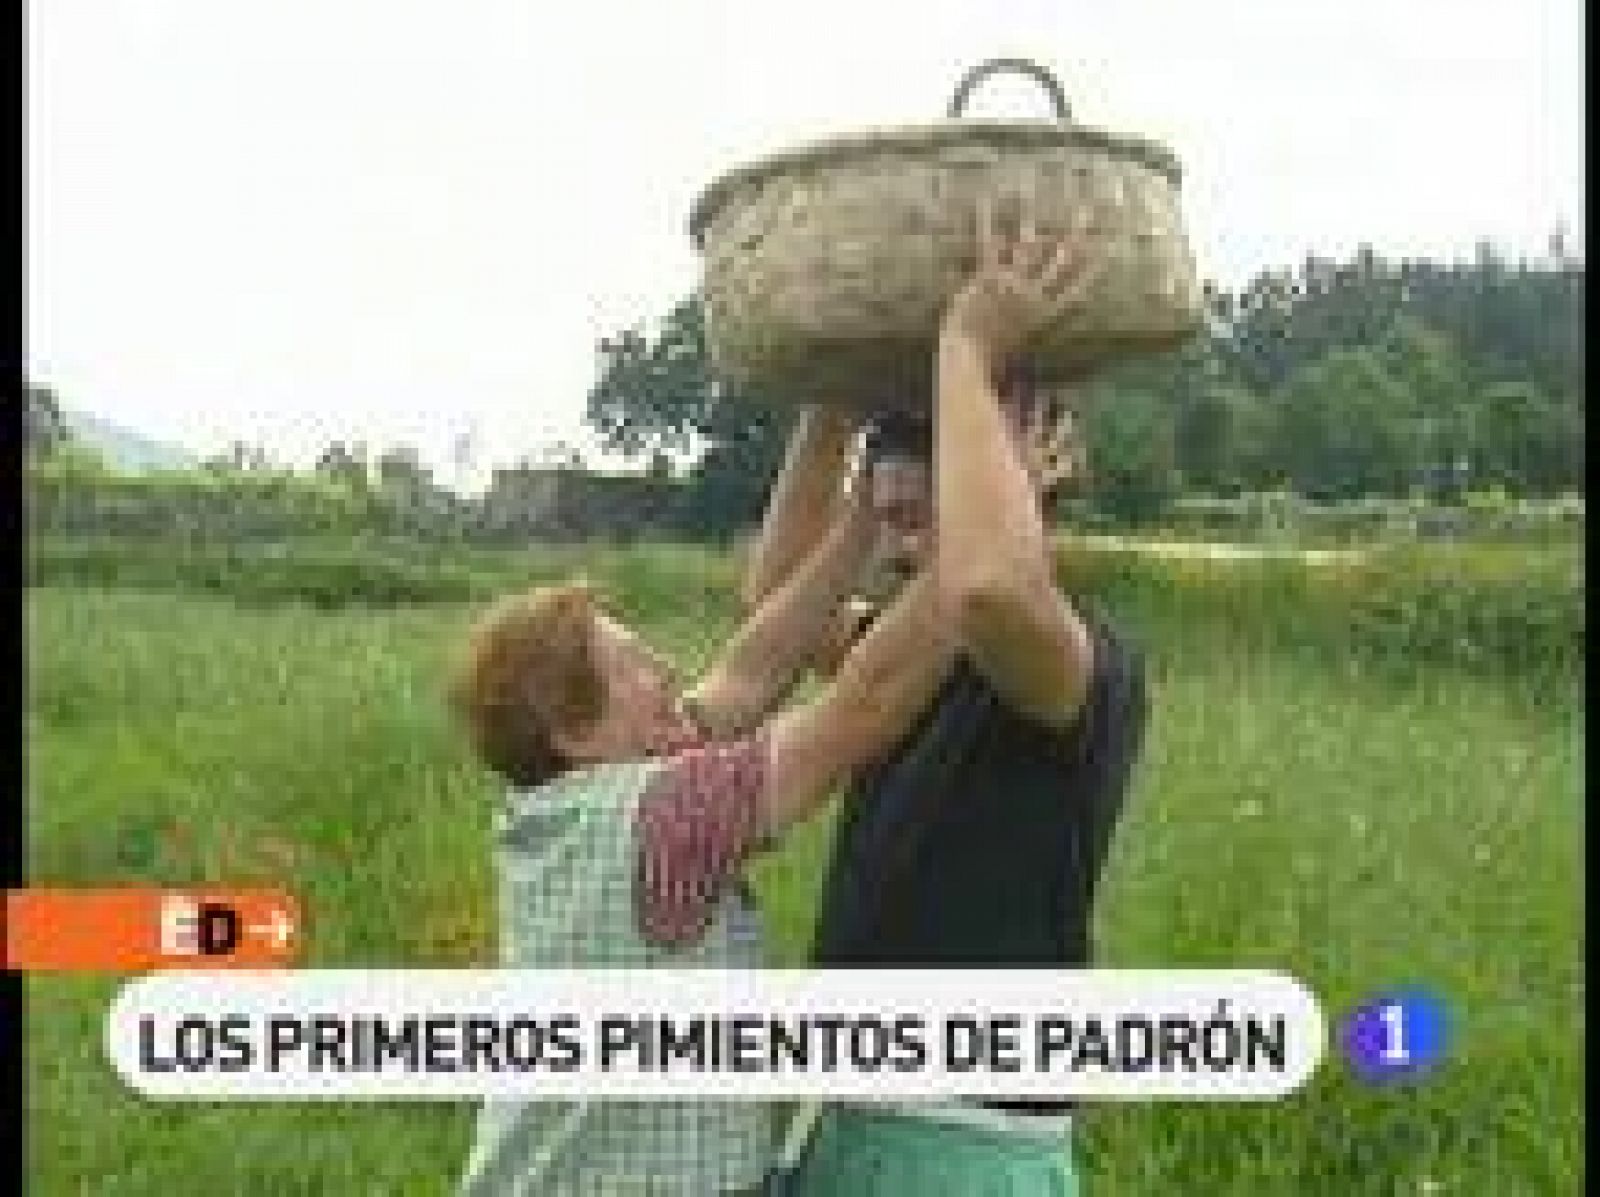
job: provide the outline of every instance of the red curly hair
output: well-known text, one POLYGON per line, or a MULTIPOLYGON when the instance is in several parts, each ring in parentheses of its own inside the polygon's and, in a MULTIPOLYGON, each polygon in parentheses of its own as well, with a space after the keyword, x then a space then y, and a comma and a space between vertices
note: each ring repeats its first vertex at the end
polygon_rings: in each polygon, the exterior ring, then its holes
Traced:
POLYGON ((596 609, 591 591, 581 583, 536 588, 498 601, 474 624, 450 687, 451 702, 464 721, 476 750, 487 766, 520 788, 540 785, 562 772, 568 765, 552 741, 555 730, 582 727, 602 714, 605 687, 595 664, 593 641, 596 609))

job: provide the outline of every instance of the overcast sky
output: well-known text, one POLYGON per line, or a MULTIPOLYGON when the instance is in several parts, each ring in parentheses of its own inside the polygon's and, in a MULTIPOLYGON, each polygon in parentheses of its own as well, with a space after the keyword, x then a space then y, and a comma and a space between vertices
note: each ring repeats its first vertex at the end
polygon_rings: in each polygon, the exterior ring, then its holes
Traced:
MULTIPOLYGON (((589 0, 559 4, 511 0, 32 0, 29 15, 28 367, 69 404, 204 452, 241 438, 297 462, 334 437, 414 444, 441 467, 460 433, 474 430, 481 464, 512 460, 560 438, 586 445, 580 418, 600 336, 624 324, 652 320, 694 285, 697 263, 684 226, 695 195, 719 172, 753 155, 829 132, 938 118, 962 69, 994 53, 1024 53, 1056 68, 1082 122, 1165 140, 1181 157, 1190 233, 1205 274, 1235 284, 1255 269, 1372 243, 1384 252, 1466 257, 1484 236, 1513 253, 1540 254, 1559 220, 1583 247, 1582 0, 818 0, 782 5, 745 0, 589 0)), ((974 106, 986 115, 1042 113, 1023 82, 997 82, 974 106)))

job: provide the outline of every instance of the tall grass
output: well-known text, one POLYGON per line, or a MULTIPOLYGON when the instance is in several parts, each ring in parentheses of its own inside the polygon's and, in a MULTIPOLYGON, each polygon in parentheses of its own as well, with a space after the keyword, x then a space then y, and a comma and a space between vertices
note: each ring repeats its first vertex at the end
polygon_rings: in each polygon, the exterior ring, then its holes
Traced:
MULTIPOLYGON (((1304 979, 1334 1016, 1374 989, 1412 979, 1439 989, 1454 1011, 1460 1039, 1451 1063, 1426 1082, 1398 1089, 1364 1089, 1332 1059, 1306 1091, 1278 1105, 1099 1107, 1085 1115, 1082 1147, 1094 1194, 1552 1194, 1580 1190, 1583 1171, 1582 691, 1571 667, 1523 675, 1433 656, 1397 638, 1373 656, 1343 655, 1301 581, 1212 572, 1207 595, 1177 566, 1104 562, 1094 593, 1139 630, 1152 663, 1155 712, 1146 756, 1109 867, 1098 932, 1106 964, 1271 966, 1304 979)), ((246 604, 168 584, 152 590, 40 585, 28 593, 28 855, 34 883, 275 883, 295 890, 308 913, 312 965, 464 965, 492 960, 491 878, 485 844, 494 787, 470 762, 438 699, 443 667, 473 608, 461 603, 316 606, 255 595, 246 604)), ((28 1149, 37 1193, 430 1194, 447 1192, 467 1150, 468 1108, 429 1103, 155 1105, 123 1090, 102 1055, 102 1023, 116 977, 36 978, 30 981, 28 1149)), ((448 565, 473 575, 472 592, 587 567, 625 615, 690 664, 701 662, 730 627, 732 564, 710 554, 644 546, 615 554, 453 556, 448 565)), ((783 961, 802 961, 831 824, 825 813, 755 869, 783 961)), ((1513 580, 1535 565, 1496 563, 1513 580)))

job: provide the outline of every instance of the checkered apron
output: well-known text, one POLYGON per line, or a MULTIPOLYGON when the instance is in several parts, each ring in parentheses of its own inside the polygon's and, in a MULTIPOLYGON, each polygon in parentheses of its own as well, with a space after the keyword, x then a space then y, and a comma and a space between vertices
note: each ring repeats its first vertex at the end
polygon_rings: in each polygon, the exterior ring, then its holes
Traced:
MULTIPOLYGON (((637 929, 633 894, 637 867, 634 809, 660 765, 659 760, 609 764, 566 774, 541 788, 510 793, 496 820, 502 959, 506 967, 760 967, 764 964, 762 930, 756 910, 741 892, 730 889, 702 938, 671 951, 647 941, 637 929)), ((775 1115, 771 1106, 760 1102, 489 1100, 481 1105, 461 1197, 707 1197, 759 1185, 773 1160, 775 1115)))

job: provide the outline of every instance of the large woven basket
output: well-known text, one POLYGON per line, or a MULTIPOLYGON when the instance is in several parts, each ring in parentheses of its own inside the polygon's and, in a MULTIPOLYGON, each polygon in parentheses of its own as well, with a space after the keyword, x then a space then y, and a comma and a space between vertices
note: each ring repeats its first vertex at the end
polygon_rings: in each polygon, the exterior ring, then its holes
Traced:
POLYGON ((1203 297, 1178 210, 1179 165, 1168 150, 1153 142, 1073 124, 1061 87, 1047 70, 1023 59, 982 62, 960 81, 944 123, 840 136, 775 155, 731 171, 706 188, 693 208, 689 229, 703 256, 703 294, 711 360, 726 378, 758 396, 779 402, 833 402, 859 406, 927 406, 931 395, 933 353, 941 311, 975 264, 974 219, 981 196, 1018 212, 1026 206, 1043 236, 1058 235, 1088 219, 1088 248, 1104 265, 1083 306, 1040 334, 1029 350, 1034 371, 1045 383, 1082 376, 1107 361, 1176 346, 1199 326, 1203 297), (1012 121, 960 119, 975 85, 1001 70, 1020 72, 1042 84, 1054 107, 1054 120, 1012 121))

